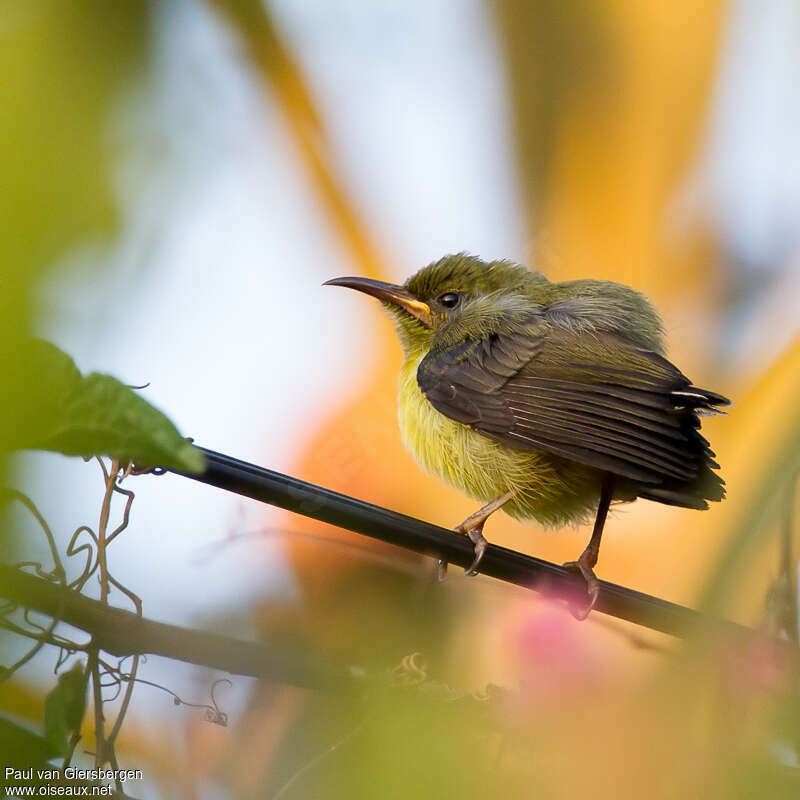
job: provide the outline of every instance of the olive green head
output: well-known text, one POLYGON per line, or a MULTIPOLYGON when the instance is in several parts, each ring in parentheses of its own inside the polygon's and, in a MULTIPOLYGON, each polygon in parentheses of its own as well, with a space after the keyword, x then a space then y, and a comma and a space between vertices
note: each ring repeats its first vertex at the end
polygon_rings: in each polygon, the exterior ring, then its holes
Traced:
POLYGON ((508 261, 485 262, 476 257, 462 253, 444 257, 421 269, 400 286, 363 278, 346 277, 327 281, 325 285, 345 286, 377 297, 396 319, 398 334, 407 354, 426 351, 431 347, 435 336, 445 328, 466 334, 476 325, 484 326, 493 315, 506 312, 515 304, 523 306, 537 289, 550 285, 544 275, 508 261))

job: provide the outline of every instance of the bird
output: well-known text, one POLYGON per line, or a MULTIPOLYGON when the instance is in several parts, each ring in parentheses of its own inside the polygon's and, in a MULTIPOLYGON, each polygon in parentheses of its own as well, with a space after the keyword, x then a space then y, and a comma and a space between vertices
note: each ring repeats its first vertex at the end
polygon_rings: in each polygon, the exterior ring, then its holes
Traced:
POLYGON ((323 284, 349 288, 377 298, 393 318, 404 353, 398 396, 400 432, 404 443, 422 469, 484 504, 454 528, 473 542, 474 560, 466 573, 476 575, 488 544, 483 532, 487 518, 501 509, 515 519, 555 527, 595 520, 590 540, 578 559, 563 566, 583 576, 588 597, 585 606, 572 612, 584 619, 595 605, 601 588, 594 570, 610 505, 639 498, 701 511, 726 496, 714 453, 700 431, 700 417, 720 413, 731 402, 720 394, 697 387, 665 357, 664 325, 652 304, 635 288, 611 281, 588 279, 552 282, 540 272, 509 260, 486 261, 464 252, 445 256, 421 269, 401 285, 360 277, 338 277, 323 284))

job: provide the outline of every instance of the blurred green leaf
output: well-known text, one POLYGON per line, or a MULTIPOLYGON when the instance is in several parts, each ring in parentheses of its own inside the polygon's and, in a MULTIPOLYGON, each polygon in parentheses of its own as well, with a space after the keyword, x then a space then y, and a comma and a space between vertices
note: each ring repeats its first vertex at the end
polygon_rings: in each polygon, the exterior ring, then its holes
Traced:
MULTIPOLYGON (((14 465, 7 464, 7 442, 20 436, 24 419, 38 417, 33 404, 45 397, 43 391, 28 399, 15 389, 24 384, 30 372, 17 355, 31 328, 31 318, 36 314, 42 279, 57 269, 63 276, 80 263, 84 268, 90 259, 73 259, 66 265, 62 257, 88 245, 95 247, 112 242, 122 223, 113 179, 126 147, 118 121, 130 94, 147 77, 148 47, 155 5, 138 0, 6 0, 0 4, 0 218, 0 376, 0 467, 5 485, 13 483, 14 465)), ((14 560, 15 538, 5 525, 0 523, 0 559, 14 560)), ((106 266, 111 260, 95 259, 96 264, 106 266)))
POLYGON ((793 488, 800 470, 800 414, 796 414, 796 418, 785 435, 783 447, 777 453, 771 466, 756 485, 748 504, 744 509, 719 556, 701 599, 700 608, 712 613, 719 613, 729 592, 734 591, 745 573, 749 559, 756 548, 765 546, 765 535, 793 495, 793 488))
POLYGON ((736 517, 701 598, 701 608, 712 613, 720 613, 732 596, 741 593, 741 582, 752 567, 753 559, 769 545, 767 536, 781 527, 775 524, 783 516, 788 517, 789 537, 791 541, 792 519, 792 500, 800 469, 800 410, 797 404, 797 396, 800 389, 800 339, 795 339, 762 375, 757 384, 738 407, 740 423, 738 446, 742 453, 760 452, 769 455, 763 467, 757 467, 758 459, 748 461, 746 486, 749 497, 736 517))
POLYGON ((142 465, 155 465, 197 473, 203 469, 203 455, 182 437, 171 421, 134 391, 111 376, 93 373, 83 378, 72 359, 52 344, 38 339, 30 339, 14 354, 17 363, 11 372, 22 376, 11 393, 10 410, 14 422, 5 441, 0 440, 0 449, 40 449, 87 457, 101 454, 142 465))
MULTIPOLYGON (((46 768, 49 755, 49 747, 47 742, 44 738, 28 729, 11 721, 7 717, 0 716, 0 753, 2 753, 4 767, 12 767, 20 769, 29 767, 46 768)), ((5 769, 0 774, 0 780, 5 779, 5 769)), ((0 783, 0 794, 4 785, 0 783)))
POLYGON ((150 4, 137 0, 77 0, 67 3, 54 0, 8 0, 0 4, 0 75, 0 172, 3 190, 0 194, 0 226, 5 234, 0 245, 3 261, 3 291, 0 295, 1 328, 16 330, 25 326, 31 309, 31 291, 39 279, 66 251, 89 240, 106 240, 117 231, 119 218, 108 175, 119 151, 111 114, 120 103, 121 93, 130 87, 145 62, 150 4))
POLYGON ((45 702, 44 713, 45 738, 52 753, 59 756, 66 755, 68 747, 68 735, 79 728, 85 712, 87 688, 87 673, 82 663, 76 663, 71 669, 60 675, 56 686, 48 695, 45 702))

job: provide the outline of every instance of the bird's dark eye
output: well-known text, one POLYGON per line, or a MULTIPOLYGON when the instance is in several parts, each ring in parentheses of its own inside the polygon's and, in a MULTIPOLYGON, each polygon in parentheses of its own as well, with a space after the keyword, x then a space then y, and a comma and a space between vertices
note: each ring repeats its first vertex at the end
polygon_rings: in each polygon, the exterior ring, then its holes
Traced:
POLYGON ((448 309, 456 307, 459 303, 461 298, 459 294, 454 292, 448 292, 439 296, 437 300, 440 305, 448 309))

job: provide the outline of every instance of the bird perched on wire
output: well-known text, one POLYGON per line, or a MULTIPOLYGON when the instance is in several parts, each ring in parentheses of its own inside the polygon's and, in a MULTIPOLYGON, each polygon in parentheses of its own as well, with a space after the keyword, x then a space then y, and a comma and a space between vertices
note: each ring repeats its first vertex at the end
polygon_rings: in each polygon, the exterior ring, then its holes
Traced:
POLYGON ((582 573, 590 600, 581 617, 589 613, 600 590, 594 571, 610 502, 641 498, 699 510, 724 497, 724 484, 708 442, 699 432, 700 416, 717 412, 730 402, 719 394, 695 387, 664 355, 663 328, 657 313, 642 293, 611 281, 583 280, 553 283, 540 273, 508 261, 486 262, 464 253, 446 256, 422 269, 400 286, 355 276, 329 280, 326 285, 344 286, 377 297, 394 317, 405 354, 399 385, 399 417, 403 440, 421 467, 486 505, 455 527, 474 543, 475 560, 467 572, 476 573, 487 545, 482 531, 487 518, 499 508, 518 520, 534 519, 548 527, 595 518, 592 537, 578 560, 565 565, 582 573))

